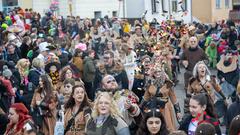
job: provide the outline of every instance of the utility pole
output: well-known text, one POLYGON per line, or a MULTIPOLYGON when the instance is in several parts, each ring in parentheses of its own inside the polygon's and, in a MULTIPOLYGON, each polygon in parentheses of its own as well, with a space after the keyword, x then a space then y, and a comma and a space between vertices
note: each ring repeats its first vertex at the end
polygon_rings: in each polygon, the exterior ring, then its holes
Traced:
POLYGON ((72 16, 72 0, 68 0, 69 8, 70 16, 72 16))
POLYGON ((123 18, 125 18, 125 0, 121 0, 123 1, 123 18))

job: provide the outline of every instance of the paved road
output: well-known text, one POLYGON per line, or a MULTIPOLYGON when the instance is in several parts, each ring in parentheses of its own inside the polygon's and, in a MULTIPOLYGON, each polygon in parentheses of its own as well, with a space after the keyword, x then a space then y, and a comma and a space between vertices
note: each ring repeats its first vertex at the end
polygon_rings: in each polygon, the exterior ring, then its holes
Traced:
MULTIPOLYGON (((185 69, 181 68, 181 72, 182 73, 178 74, 178 78, 179 82, 175 87, 175 92, 181 107, 182 112, 183 112, 183 108, 185 96, 185 92, 183 88, 184 88, 184 77, 183 75, 185 71, 185 69)), ((212 75, 216 75, 217 71, 216 73, 216 70, 211 69, 210 71, 212 75)), ((225 128, 223 125, 221 128, 222 133, 225 133, 225 128)))

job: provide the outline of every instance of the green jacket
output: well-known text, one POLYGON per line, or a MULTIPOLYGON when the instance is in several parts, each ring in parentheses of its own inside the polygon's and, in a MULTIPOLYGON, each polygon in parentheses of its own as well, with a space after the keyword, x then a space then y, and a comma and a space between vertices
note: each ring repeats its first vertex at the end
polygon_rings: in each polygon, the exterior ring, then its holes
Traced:
POLYGON ((95 67, 93 59, 89 57, 85 57, 84 61, 83 62, 83 80, 86 82, 93 82, 95 77, 96 67, 95 67))
POLYGON ((208 46, 206 50, 206 53, 209 58, 213 58, 216 59, 217 57, 217 47, 212 48, 211 46, 208 46))

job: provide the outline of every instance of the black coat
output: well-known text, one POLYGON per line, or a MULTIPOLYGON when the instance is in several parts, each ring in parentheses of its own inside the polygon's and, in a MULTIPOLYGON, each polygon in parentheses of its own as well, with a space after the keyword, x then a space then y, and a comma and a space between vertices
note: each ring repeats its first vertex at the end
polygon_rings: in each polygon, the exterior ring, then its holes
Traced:
POLYGON ((28 81, 33 83, 35 87, 36 85, 36 88, 39 84, 39 80, 40 76, 42 73, 36 69, 31 69, 29 72, 28 77, 28 81))
POLYGON ((239 115, 240 113, 240 100, 238 96, 237 100, 230 105, 225 116, 225 120, 226 124, 225 122, 227 130, 227 132, 229 127, 231 123, 231 122, 235 116, 239 115))
POLYGON ((0 122, 1 120, 0 125, 0 135, 3 135, 5 133, 8 122, 8 119, 6 115, 2 114, 0 114, 0 122))
POLYGON ((11 61, 15 63, 16 65, 18 61, 21 57, 15 52, 14 54, 7 54, 7 61, 11 61))
POLYGON ((239 78, 239 73, 238 69, 235 70, 231 72, 226 73, 222 73, 224 72, 218 70, 218 71, 217 75, 220 80, 223 78, 230 84, 231 84, 235 87, 237 87, 239 78))
POLYGON ((112 68, 114 68, 113 66, 110 70, 110 68, 106 68, 106 74, 105 72, 101 72, 98 68, 96 71, 96 74, 94 82, 94 87, 95 89, 99 89, 100 88, 100 84, 102 80, 103 77, 107 74, 112 75, 116 80, 121 90, 122 89, 128 89, 129 84, 127 83, 129 83, 126 71, 124 70, 126 69, 124 69, 120 71, 112 70, 112 68))
POLYGON ((22 58, 27 58, 27 55, 30 49, 30 48, 27 44, 23 43, 20 47, 21 53, 22 58))
MULTIPOLYGON (((188 133, 188 128, 190 123, 192 119, 193 118, 191 114, 188 114, 184 116, 183 119, 180 124, 179 130, 182 130, 186 133, 188 133)), ((204 119, 203 122, 206 122, 212 124, 215 128, 217 135, 221 135, 221 131, 219 126, 219 122, 214 118, 211 117, 207 115, 204 115, 204 119)), ((201 121, 200 123, 202 123, 201 121)))

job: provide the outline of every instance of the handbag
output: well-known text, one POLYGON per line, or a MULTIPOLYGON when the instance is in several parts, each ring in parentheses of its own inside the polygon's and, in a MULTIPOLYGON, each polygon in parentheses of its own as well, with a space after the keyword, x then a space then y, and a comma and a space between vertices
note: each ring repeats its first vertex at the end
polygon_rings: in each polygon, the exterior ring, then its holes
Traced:
POLYGON ((64 115, 63 111, 59 113, 61 114, 61 115, 59 119, 56 123, 54 130, 54 135, 64 135, 64 115))
POLYGON ((232 85, 226 81, 224 81, 221 85, 222 91, 226 97, 231 97, 234 91, 236 91, 236 88, 232 85))
POLYGON ((68 122, 68 123, 64 131, 64 134, 66 134, 70 129, 75 120, 75 118, 82 110, 83 109, 79 109, 72 117, 68 122))

